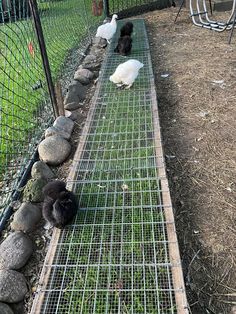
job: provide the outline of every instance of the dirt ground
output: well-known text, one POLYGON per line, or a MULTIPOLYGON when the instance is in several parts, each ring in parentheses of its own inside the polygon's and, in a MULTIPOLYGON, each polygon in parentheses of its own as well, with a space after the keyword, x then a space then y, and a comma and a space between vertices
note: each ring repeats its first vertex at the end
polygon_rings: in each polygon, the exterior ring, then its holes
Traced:
MULTIPOLYGON (((236 54, 236 32, 231 45, 227 44, 229 33, 219 33, 194 26, 189 17, 189 12, 183 10, 177 24, 173 23, 178 8, 171 8, 142 15, 146 21, 149 36, 159 107, 164 149, 171 193, 175 213, 177 230, 184 271, 188 300, 192 313, 198 314, 205 313, 236 313, 236 211, 235 197, 236 159, 235 139, 236 113, 236 54)), ((223 17, 229 16, 224 12, 223 17)))

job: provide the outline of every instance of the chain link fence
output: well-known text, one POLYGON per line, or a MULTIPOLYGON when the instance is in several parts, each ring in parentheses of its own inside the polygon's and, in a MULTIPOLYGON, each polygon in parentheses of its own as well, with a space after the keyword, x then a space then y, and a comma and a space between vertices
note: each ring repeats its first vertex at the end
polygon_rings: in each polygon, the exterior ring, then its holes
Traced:
MULTIPOLYGON (((36 148, 42 136, 44 131, 54 118, 53 108, 51 103, 39 45, 35 31, 31 12, 28 0, 0 0, 0 129, 0 221, 3 216, 5 208, 11 203, 18 191, 30 163, 34 162, 36 148)), ((53 82, 54 85, 61 77, 65 77, 66 70, 65 61, 70 59, 71 50, 76 49, 78 59, 71 61, 74 67, 78 66, 79 58, 89 43, 94 29, 96 28, 102 17, 94 17, 91 0, 51 0, 49 1, 41 1, 37 3, 53 82)))

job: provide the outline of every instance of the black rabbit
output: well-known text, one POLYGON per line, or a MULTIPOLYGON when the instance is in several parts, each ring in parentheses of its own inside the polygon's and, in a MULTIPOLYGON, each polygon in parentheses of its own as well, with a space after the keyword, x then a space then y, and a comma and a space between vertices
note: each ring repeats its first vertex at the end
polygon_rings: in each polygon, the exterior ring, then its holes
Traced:
POLYGON ((133 23, 131 22, 127 22, 125 25, 124 24, 120 30, 120 37, 128 36, 132 36, 131 35, 133 31, 133 23))
POLYGON ((45 197, 49 197, 54 200, 56 200, 58 197, 60 192, 67 191, 66 187, 66 183, 62 181, 58 180, 57 180, 50 182, 45 185, 43 189, 43 193, 45 197))
POLYGON ((66 186, 64 182, 60 181, 54 181, 49 183, 44 187, 43 192, 45 196, 42 212, 45 219, 53 226, 61 229, 73 219, 77 211, 77 207, 75 195, 71 191, 66 190, 66 186))
POLYGON ((117 47, 114 50, 114 52, 117 52, 122 55, 127 55, 131 52, 132 46, 132 38, 129 36, 123 36, 125 37, 120 37, 118 41, 117 47))

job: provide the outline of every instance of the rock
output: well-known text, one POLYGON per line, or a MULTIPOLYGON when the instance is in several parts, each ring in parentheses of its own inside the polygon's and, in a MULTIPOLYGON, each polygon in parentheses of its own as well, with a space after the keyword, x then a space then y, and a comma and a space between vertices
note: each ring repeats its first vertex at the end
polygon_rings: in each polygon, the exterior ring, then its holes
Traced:
POLYGON ((89 54, 91 55, 87 55, 83 61, 83 63, 82 64, 85 69, 88 69, 92 71, 94 70, 98 70, 100 68, 101 64, 101 60, 99 61, 97 57, 95 55, 89 54))
POLYGON ((100 72, 98 71, 97 71, 92 72, 94 73, 94 76, 95 78, 99 77, 100 72))
POLYGON ((81 83, 85 85, 89 84, 91 79, 95 76, 94 75, 90 70, 82 68, 81 68, 77 70, 74 75, 74 80, 78 80, 81 83))
POLYGON ((65 109, 66 109, 70 110, 65 106, 72 105, 77 106, 76 110, 78 107, 80 102, 83 102, 86 96, 86 94, 88 87, 84 85, 82 85, 79 81, 75 81, 75 79, 72 84, 69 85, 67 94, 66 95, 64 101, 65 109))
POLYGON ((94 76, 93 72, 90 71, 90 70, 82 68, 81 68, 78 70, 80 74, 91 80, 91 78, 92 80, 94 76))
POLYGON ((91 81, 87 78, 81 75, 76 72, 75 72, 74 76, 74 80, 76 80, 80 82, 80 83, 84 85, 88 85, 90 82, 91 81))
POLYGON ((29 237, 27 235, 20 231, 16 231, 8 236, 0 245, 0 269, 11 269, 16 270, 22 268, 26 263, 30 256, 32 255, 33 251, 33 243, 29 237))
POLYGON ((36 226, 39 222, 41 220, 42 214, 41 209, 38 207, 30 203, 22 203, 21 207, 15 212, 12 223, 11 224, 11 228, 14 230, 19 230, 27 232, 27 231, 34 230, 36 226))
POLYGON ((10 304, 10 306, 14 314, 25 314, 24 303, 22 300, 21 302, 15 303, 10 304))
POLYGON ((84 66, 85 68, 90 70, 93 71, 99 70, 101 66, 101 63, 99 62, 95 63, 85 64, 84 66))
POLYGON ((104 54, 104 49, 100 48, 96 46, 93 46, 91 49, 91 53, 97 57, 101 62, 102 60, 102 58, 104 54))
POLYGON ((24 299, 25 295, 28 291, 26 281, 24 275, 14 270, 0 270, 0 301, 2 302, 13 303, 18 302, 24 299))
POLYGON ((53 127, 59 130, 64 138, 67 138, 64 136, 68 136, 66 137, 70 138, 74 127, 74 122, 70 119, 64 116, 60 116, 54 121, 53 126, 53 127))
POLYGON ((45 138, 39 145, 38 150, 41 161, 42 160, 48 164, 54 166, 60 165, 62 162, 66 160, 69 155, 71 150, 71 146, 69 142, 62 137, 57 135, 56 135, 45 138))
POLYGON ((58 133, 60 133, 56 128, 52 126, 52 127, 47 128, 44 135, 45 137, 45 138, 55 135, 61 135, 63 137, 61 134, 58 133))
POLYGON ((30 179, 27 183, 24 189, 23 194, 23 201, 26 202, 26 201, 35 203, 42 202, 44 198, 42 192, 43 187, 46 185, 47 181, 43 178, 38 178, 34 179, 30 179))
POLYGON ((67 104, 63 107, 67 110, 71 110, 72 111, 80 108, 83 107, 83 104, 79 103, 69 103, 71 104, 67 104))
POLYGON ((84 63, 87 64, 85 63, 97 62, 97 59, 95 55, 91 54, 88 55, 84 58, 83 63, 84 63))
POLYGON ((103 48, 105 48, 107 45, 107 40, 101 37, 95 37, 93 40, 93 44, 96 46, 103 48))
POLYGON ((65 111, 65 115, 70 119, 73 121, 76 121, 78 119, 79 115, 78 111, 71 111, 73 112, 66 110, 65 111))
POLYGON ((7 304, 0 302, 0 313, 3 314, 14 314, 14 313, 10 307, 10 306, 7 305, 7 304))
POLYGON ((43 178, 48 181, 49 181, 54 178, 55 178, 55 175, 48 166, 48 165, 43 162, 43 161, 38 161, 34 163, 31 170, 31 175, 33 179, 39 178, 43 178))
POLYGON ((65 110, 65 117, 70 118, 70 117, 72 114, 72 112, 68 110, 65 110))
POLYGON ((57 135, 61 136, 66 139, 70 139, 73 130, 74 124, 74 122, 70 119, 66 117, 62 116, 59 116, 55 121, 52 127, 49 127, 45 132, 45 138, 49 137, 50 136, 57 135))

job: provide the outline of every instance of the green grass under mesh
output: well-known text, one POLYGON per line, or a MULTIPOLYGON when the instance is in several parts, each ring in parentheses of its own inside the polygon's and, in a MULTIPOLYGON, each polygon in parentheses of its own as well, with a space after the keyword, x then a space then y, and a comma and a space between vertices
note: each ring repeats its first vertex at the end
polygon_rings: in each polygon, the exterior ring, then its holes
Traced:
MULTIPOLYGON (((103 67, 101 77, 101 84, 82 152, 76 168, 76 178, 74 184, 74 191, 78 197, 79 209, 75 221, 63 231, 60 237, 46 290, 44 303, 47 313, 63 313, 102 314, 106 313, 139 314, 165 314, 176 313, 168 251, 165 216, 161 196, 161 188, 156 161, 156 153, 150 78, 152 72, 150 66, 149 52, 143 50, 143 45, 135 53, 135 57, 141 56, 145 57, 145 67, 140 73, 131 90, 118 90, 115 85, 108 80, 109 74, 115 69, 121 58, 113 53, 115 39, 109 47, 108 56, 103 67), (145 86, 139 83, 146 81, 145 86)), ((145 39, 144 24, 142 20, 134 21, 136 32, 138 28, 141 37, 145 39)), ((136 35, 133 40, 138 40, 136 35)), ((133 57, 132 52, 129 58, 133 57)))

